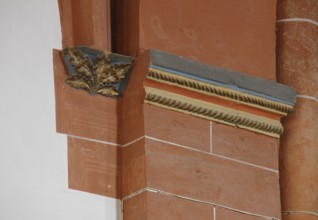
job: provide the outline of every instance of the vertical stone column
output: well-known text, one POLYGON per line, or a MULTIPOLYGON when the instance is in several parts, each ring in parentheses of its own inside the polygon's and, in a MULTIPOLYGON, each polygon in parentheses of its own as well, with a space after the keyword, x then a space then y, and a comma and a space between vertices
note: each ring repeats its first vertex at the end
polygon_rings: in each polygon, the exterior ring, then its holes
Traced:
POLYGON ((281 139, 281 148, 280 157, 282 206, 284 220, 311 220, 318 219, 318 190, 317 186, 318 180, 318 116, 318 40, 318 1, 312 0, 293 1, 289 0, 278 0, 277 43, 277 68, 278 80, 282 83, 292 86, 297 89, 297 104, 294 112, 286 119, 285 126, 285 132, 281 139))

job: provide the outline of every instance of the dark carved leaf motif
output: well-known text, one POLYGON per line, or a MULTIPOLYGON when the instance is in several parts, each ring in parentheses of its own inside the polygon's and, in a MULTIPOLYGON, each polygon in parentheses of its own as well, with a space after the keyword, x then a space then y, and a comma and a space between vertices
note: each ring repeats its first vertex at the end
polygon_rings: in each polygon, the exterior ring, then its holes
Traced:
POLYGON ((111 97, 119 96, 119 93, 114 86, 124 78, 128 72, 131 64, 118 64, 112 65, 108 57, 110 53, 103 52, 102 56, 96 58, 96 63, 94 66, 89 59, 82 54, 82 52, 73 48, 68 48, 68 53, 70 57, 69 61, 77 73, 74 75, 68 77, 65 82, 69 85, 75 88, 79 89, 83 89, 92 94, 100 94, 104 96, 111 97))

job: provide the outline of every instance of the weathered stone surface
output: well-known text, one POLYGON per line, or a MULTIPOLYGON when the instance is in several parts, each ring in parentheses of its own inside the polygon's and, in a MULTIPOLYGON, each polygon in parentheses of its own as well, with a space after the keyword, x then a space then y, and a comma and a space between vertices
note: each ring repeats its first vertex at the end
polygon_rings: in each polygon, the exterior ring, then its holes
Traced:
POLYGON ((68 137, 68 159, 69 181, 69 188, 92 193, 93 193, 110 197, 120 199, 122 187, 121 180, 122 175, 121 160, 121 149, 114 146, 70 137, 68 137))
POLYGON ((267 0, 249 1, 239 0, 235 1, 227 0, 220 1, 216 0, 202 0, 199 5, 196 1, 171 0, 151 1, 146 0, 136 1, 138 0, 131 1, 124 0, 120 1, 116 1, 117 10, 116 31, 116 52, 122 54, 134 56, 147 49, 154 48, 172 53, 216 66, 222 68, 230 69, 271 80, 275 80, 275 36, 276 0, 267 0))
POLYGON ((276 1, 272 0, 245 1, 241 0, 234 1, 226 0, 221 1, 217 0, 201 0, 199 4, 195 1, 173 0, 175 1, 167 0, 155 1, 141 0, 140 3, 139 31, 140 35, 140 44, 139 46, 141 50, 155 48, 190 58, 216 66, 239 71, 250 75, 259 76, 268 79, 275 80, 275 31, 276 9, 276 1))
POLYGON ((317 14, 318 8, 318 2, 315 0, 278 0, 277 3, 277 15, 278 19, 295 18, 305 18, 310 19, 317 22, 318 20, 318 12, 317 14))
POLYGON ((230 126, 217 123, 213 123, 212 138, 213 142, 212 146, 213 148, 213 153, 221 155, 227 157, 243 161, 249 163, 264 167, 273 169, 278 170, 278 161, 279 141, 275 138, 267 136, 235 127, 230 126))
POLYGON ((278 46, 277 51, 278 64, 277 68, 279 82, 292 86, 296 89, 298 94, 313 96, 318 98, 318 49, 318 30, 317 26, 311 24, 300 22, 285 22, 283 23, 278 23, 278 46))

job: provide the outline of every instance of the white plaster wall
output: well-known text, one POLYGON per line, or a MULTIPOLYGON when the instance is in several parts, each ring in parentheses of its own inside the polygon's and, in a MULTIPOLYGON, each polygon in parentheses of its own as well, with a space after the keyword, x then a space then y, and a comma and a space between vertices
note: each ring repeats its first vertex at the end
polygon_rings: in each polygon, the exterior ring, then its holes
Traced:
POLYGON ((55 133, 55 112, 52 57, 52 48, 61 48, 61 36, 57 0, 0 0, 0 220, 7 220, 116 220, 117 200, 67 189, 67 153, 66 136, 55 133))

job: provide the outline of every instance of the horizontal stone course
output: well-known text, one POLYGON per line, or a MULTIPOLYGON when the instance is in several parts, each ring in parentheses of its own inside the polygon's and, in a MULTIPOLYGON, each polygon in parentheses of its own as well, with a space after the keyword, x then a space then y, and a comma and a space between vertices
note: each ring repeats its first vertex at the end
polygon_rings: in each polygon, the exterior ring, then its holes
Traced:
POLYGON ((248 131, 235 127, 225 125, 217 123, 213 123, 212 136, 212 145, 213 153, 216 154, 235 159, 263 167, 269 168, 278 171, 278 160, 279 142, 276 138, 270 137, 260 134, 254 132, 248 131))
POLYGON ((278 173, 263 170, 246 165, 216 157, 216 156, 201 153, 146 139, 145 144, 146 164, 147 186, 157 189, 176 194, 206 201, 213 201, 216 203, 262 215, 280 217, 279 180, 278 173))
POLYGON ((119 199, 121 198, 121 179, 122 175, 121 158, 121 149, 117 147, 95 142, 68 137, 68 170, 69 188, 92 193, 119 199))
POLYGON ((210 152, 210 122, 206 120, 198 118, 185 114, 161 108, 152 105, 144 104, 145 130, 145 135, 165 141, 171 142, 177 144, 203 151, 210 152))

